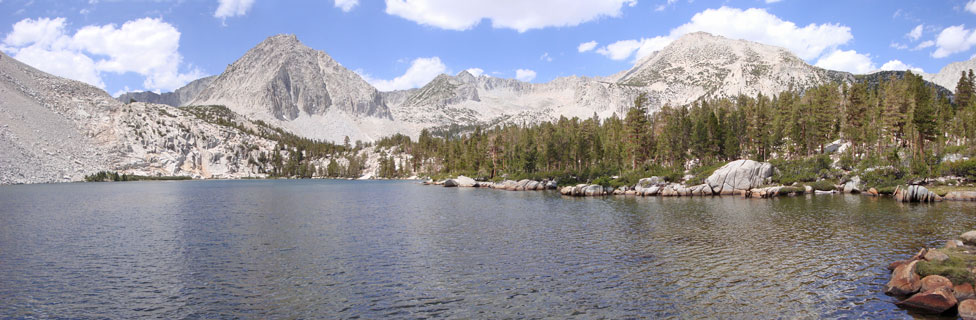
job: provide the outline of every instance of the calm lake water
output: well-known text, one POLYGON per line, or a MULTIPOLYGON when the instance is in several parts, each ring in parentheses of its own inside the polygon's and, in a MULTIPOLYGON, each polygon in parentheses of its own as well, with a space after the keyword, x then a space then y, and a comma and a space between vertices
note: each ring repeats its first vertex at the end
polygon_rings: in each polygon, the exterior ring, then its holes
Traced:
POLYGON ((514 192, 422 186, 412 182, 368 181, 281 180, 277 181, 188 181, 0 186, 0 317, 135 318, 425 318, 429 317, 492 318, 910 318, 914 315, 893 305, 881 289, 888 279, 887 264, 915 253, 922 246, 934 246, 976 227, 976 203, 903 205, 887 199, 837 195, 756 200, 733 197, 695 198, 564 198, 553 192, 514 192))

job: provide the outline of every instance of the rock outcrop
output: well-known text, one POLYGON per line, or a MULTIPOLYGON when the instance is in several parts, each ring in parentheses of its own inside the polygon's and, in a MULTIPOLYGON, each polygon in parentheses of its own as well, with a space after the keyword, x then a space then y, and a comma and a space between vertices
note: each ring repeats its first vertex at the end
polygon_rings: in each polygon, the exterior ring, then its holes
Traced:
POLYGON ((918 261, 917 260, 897 266, 894 270, 890 280, 885 287, 885 293, 890 295, 903 296, 911 295, 920 290, 921 286, 919 275, 915 271, 916 265, 918 261))
POLYGON ((705 180, 715 194, 726 195, 732 195, 739 191, 747 191, 767 183, 774 173, 774 169, 772 165, 768 163, 758 162, 751 160, 737 160, 729 163, 718 169, 705 180))
POLYGON ((128 92, 121 95, 115 99, 123 103, 128 103, 133 101, 138 102, 143 102, 157 104, 163 104, 176 107, 186 105, 210 84, 217 76, 209 76, 195 80, 180 88, 172 92, 167 92, 159 94, 147 91, 141 92, 128 92))
POLYGON ((943 199, 949 201, 976 201, 976 191, 952 191, 947 193, 943 199))

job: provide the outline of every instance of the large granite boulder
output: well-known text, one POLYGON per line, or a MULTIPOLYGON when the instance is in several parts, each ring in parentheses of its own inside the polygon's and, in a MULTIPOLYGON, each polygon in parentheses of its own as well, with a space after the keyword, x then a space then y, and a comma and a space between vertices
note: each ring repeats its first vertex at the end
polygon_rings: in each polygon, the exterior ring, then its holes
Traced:
POLYGON ((940 201, 943 199, 933 192, 930 191, 923 186, 917 185, 911 185, 905 188, 897 187, 894 193, 895 200, 901 202, 934 202, 940 201))
POLYGON ((848 181, 844 184, 843 191, 846 193, 851 193, 855 194, 861 192, 861 180, 859 176, 855 176, 848 181))
POLYGON ((458 187, 459 184, 457 180, 455 179, 448 179, 443 182, 443 187, 458 187))
POLYGON ((656 195, 662 186, 667 184, 664 178, 653 176, 652 177, 640 179, 634 188, 637 194, 642 195, 656 195))
POLYGON ((948 278, 938 275, 930 275, 925 277, 920 280, 921 285, 919 290, 922 292, 926 292, 938 289, 939 288, 944 287, 949 289, 953 289, 953 284, 948 278))
POLYGON ((971 299, 976 299, 976 294, 973 287, 970 283, 965 283, 961 284, 957 284, 953 286, 953 291, 954 295, 958 301, 970 300, 971 299))
POLYGON ((960 236, 960 239, 966 244, 972 245, 976 245, 976 230, 972 230, 964 233, 960 236))
POLYGON ((705 183, 709 185, 714 193, 724 195, 732 195, 739 191, 745 191, 763 185, 771 178, 774 173, 774 169, 772 165, 768 163, 749 160, 737 160, 729 163, 716 170, 713 174, 706 179, 705 183))
POLYGON ((458 187, 475 187, 479 184, 474 179, 461 175, 454 179, 456 182, 458 187))

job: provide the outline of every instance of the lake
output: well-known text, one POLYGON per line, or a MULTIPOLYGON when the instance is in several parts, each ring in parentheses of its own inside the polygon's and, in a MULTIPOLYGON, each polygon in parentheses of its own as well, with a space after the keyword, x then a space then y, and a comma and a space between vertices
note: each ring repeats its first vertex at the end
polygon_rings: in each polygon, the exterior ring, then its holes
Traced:
POLYGON ((927 205, 900 204, 888 199, 849 195, 827 195, 757 199, 733 197, 683 198, 634 197, 566 198, 555 192, 516 192, 424 186, 408 181, 249 180, 57 184, 0 186, 0 317, 135 318, 431 318, 908 318, 919 316, 897 307, 881 292, 890 275, 884 266, 893 261, 907 258, 924 246, 937 246, 976 226, 976 204, 947 202, 927 205))

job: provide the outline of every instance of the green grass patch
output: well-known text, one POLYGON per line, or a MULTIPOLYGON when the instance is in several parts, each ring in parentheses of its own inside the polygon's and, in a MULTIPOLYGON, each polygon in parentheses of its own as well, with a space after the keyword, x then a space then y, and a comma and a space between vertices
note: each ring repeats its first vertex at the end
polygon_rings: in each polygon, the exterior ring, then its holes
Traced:
POLYGON ((932 275, 941 275, 951 280, 953 284, 970 283, 974 283, 974 279, 973 275, 969 270, 976 265, 976 255, 969 254, 965 253, 958 249, 940 249, 941 252, 945 253, 950 257, 946 260, 941 262, 921 261, 916 264, 917 271, 921 277, 932 275))
POLYGON ((179 180, 192 180, 192 178, 185 176, 150 176, 119 174, 117 172, 101 171, 95 174, 87 175, 84 178, 86 182, 111 182, 134 181, 156 181, 179 180))
POLYGON ((809 184, 814 190, 821 191, 831 191, 836 190, 836 183, 835 181, 827 180, 821 180, 809 184))

